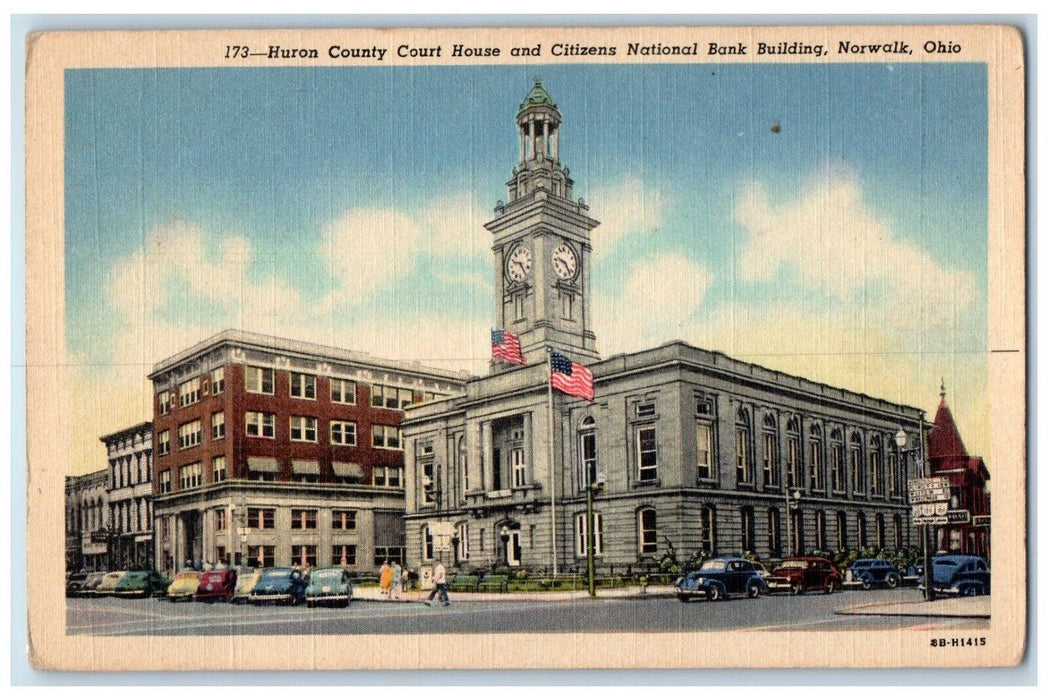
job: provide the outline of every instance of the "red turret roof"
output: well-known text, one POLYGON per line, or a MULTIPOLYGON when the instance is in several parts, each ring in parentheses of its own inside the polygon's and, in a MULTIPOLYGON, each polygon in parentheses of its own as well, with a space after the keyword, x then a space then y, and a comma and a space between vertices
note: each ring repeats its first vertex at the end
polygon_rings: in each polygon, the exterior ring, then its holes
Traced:
POLYGON ((969 457, 968 453, 964 445, 949 408, 944 397, 940 403, 934 421, 934 426, 927 439, 928 449, 928 455, 930 459, 937 459, 953 457, 969 457))

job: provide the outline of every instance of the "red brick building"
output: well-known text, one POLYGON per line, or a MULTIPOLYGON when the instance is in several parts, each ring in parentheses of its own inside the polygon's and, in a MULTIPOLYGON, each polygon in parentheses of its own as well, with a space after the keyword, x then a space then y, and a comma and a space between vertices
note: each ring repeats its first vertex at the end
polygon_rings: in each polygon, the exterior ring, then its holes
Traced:
POLYGON ((157 364, 150 375, 154 388, 154 501, 157 564, 166 571, 191 563, 223 562, 253 566, 343 564, 350 568, 370 569, 384 558, 402 558, 403 458, 399 427, 404 407, 463 391, 465 374, 384 360, 337 348, 236 331, 225 331, 157 364))
POLYGON ((941 390, 941 399, 934 421, 934 425, 927 439, 930 467, 933 476, 949 478, 951 486, 951 509, 958 521, 936 528, 938 551, 973 554, 989 558, 990 552, 990 495, 988 485, 990 478, 985 462, 980 456, 970 456, 965 447, 945 398, 946 394, 944 385, 941 390))

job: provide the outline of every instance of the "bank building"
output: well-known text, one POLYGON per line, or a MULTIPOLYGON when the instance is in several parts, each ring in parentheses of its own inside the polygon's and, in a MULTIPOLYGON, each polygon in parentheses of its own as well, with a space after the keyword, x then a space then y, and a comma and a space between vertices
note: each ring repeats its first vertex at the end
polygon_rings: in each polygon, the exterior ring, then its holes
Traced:
POLYGON ((592 485, 594 544, 597 570, 649 569, 669 551, 719 553, 754 552, 764 560, 796 553, 874 547, 889 551, 912 544, 905 481, 917 468, 916 454, 899 451, 895 435, 902 428, 912 445, 921 444, 924 418, 916 409, 779 372, 676 341, 638 352, 601 358, 598 329, 591 327, 591 234, 600 221, 573 192, 573 182, 560 159, 561 113, 538 79, 518 110, 519 155, 508 183, 508 196, 485 226, 492 235, 495 327, 518 336, 526 366, 492 362, 488 376, 467 380, 462 393, 407 408, 401 425, 405 452, 405 554, 409 568, 424 566, 438 559, 463 569, 505 566, 549 573, 586 569, 587 491, 592 485), (589 368, 594 378, 593 402, 549 391, 548 350, 554 350, 589 368))

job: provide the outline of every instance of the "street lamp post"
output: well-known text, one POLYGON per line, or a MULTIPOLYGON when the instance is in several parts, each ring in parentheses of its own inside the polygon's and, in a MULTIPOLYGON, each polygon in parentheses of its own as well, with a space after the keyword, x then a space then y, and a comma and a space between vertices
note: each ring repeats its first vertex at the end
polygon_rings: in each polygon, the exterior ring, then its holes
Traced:
MULTIPOLYGON (((931 537, 929 525, 920 526, 923 554, 923 564, 925 584, 924 589, 925 600, 930 601, 935 600, 932 574, 930 541, 931 537)), ((901 426, 894 437, 901 456, 904 461, 908 454, 916 452, 923 452, 923 434, 919 439, 917 445, 907 448, 908 437, 906 432, 901 426)), ((928 477, 928 464, 920 464, 922 476, 928 477)), ((922 431, 923 429, 923 416, 922 418, 922 431)))
POLYGON ((792 525, 793 517, 793 510, 799 507, 799 502, 802 496, 802 489, 794 488, 786 488, 785 493, 786 514, 787 524, 788 556, 794 556, 794 546, 792 525))
POLYGON ((508 556, 508 544, 510 537, 509 528, 505 525, 503 525, 500 531, 500 539, 502 543, 502 547, 504 566, 509 567, 508 556))
POLYGON ((596 597, 595 578, 595 545, 594 512, 593 503, 595 494, 600 493, 603 488, 603 482, 598 480, 587 484, 586 489, 587 496, 586 525, 587 543, 587 564, 588 592, 590 597, 596 597))

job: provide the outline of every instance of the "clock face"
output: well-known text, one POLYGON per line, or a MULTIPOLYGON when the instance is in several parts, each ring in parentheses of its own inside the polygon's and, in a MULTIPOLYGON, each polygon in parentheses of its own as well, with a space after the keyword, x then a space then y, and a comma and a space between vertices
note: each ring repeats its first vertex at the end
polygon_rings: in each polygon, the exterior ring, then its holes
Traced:
POLYGON ((532 266, 532 254, 529 248, 522 245, 518 245, 511 252, 507 260, 507 275, 510 280, 517 282, 523 281, 527 277, 531 270, 532 266))
POLYGON ((576 255, 571 247, 565 243, 561 243, 553 250, 552 257, 552 264, 555 272, 559 278, 567 280, 573 278, 576 274, 578 268, 576 255))

